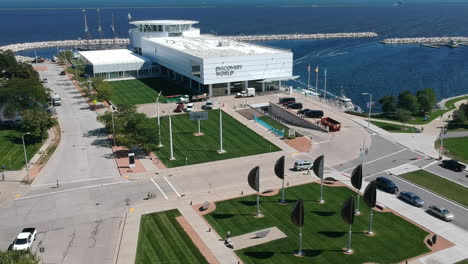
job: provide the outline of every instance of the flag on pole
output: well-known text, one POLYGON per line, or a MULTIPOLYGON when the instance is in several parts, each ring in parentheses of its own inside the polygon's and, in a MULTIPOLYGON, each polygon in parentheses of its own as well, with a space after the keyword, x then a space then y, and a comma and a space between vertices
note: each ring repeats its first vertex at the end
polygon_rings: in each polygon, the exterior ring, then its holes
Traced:
POLYGON ((132 18, 130 13, 128 13, 128 20, 131 20, 132 18))
POLYGON ((327 68, 325 68, 324 73, 325 78, 327 75, 327 68))
POLYGON ((308 72, 310 72, 311 68, 310 67, 310 63, 308 66, 308 72))
POLYGON ((317 66, 315 70, 316 73, 320 72, 319 71, 319 67, 317 66))

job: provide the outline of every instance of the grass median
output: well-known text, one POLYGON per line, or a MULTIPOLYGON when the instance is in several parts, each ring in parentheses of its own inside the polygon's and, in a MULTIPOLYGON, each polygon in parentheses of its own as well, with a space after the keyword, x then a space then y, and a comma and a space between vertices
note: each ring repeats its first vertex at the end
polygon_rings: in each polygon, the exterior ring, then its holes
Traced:
POLYGON ((406 126, 401 125, 397 124, 382 122, 375 121, 371 121, 371 123, 389 132, 394 133, 414 133, 414 127, 406 126))
POLYGON ((205 258, 194 244, 190 238, 185 232, 176 219, 181 213, 177 210, 171 210, 162 212, 143 215, 141 218, 135 263, 138 264, 173 263, 208 263, 205 258))
MULTIPOLYGON (((24 149, 23 148, 22 137, 25 133, 20 130, 12 129, 0 129, 0 167, 5 166, 6 170, 20 170, 24 167, 25 163, 24 149)), ((38 138, 33 137, 30 135, 24 135, 27 156, 29 161, 33 157, 42 145, 42 141, 40 137, 38 138)))
POLYGON ((383 213, 374 211, 374 218, 373 231, 377 234, 371 238, 363 232, 368 229, 369 219, 369 209, 362 202, 360 207, 361 215, 356 217, 353 225, 352 246, 354 253, 350 255, 343 254, 342 249, 346 246, 348 235, 348 225, 343 222, 340 213, 342 203, 351 195, 357 195, 346 187, 325 187, 324 192, 325 205, 316 202, 320 195, 320 184, 308 184, 286 189, 286 198, 290 204, 285 206, 278 203, 281 195, 260 198, 263 218, 254 218, 256 207, 256 196, 248 196, 226 201, 217 202, 215 211, 204 217, 220 235, 224 237, 227 231, 231 231, 231 236, 236 236, 275 226, 285 233, 288 237, 236 251, 237 255, 242 259, 243 263, 266 263, 270 264, 295 263, 397 263, 425 253, 429 251, 424 242, 424 238, 428 233, 393 213, 383 213), (298 236, 299 228, 291 223, 290 216, 293 204, 298 197, 304 199, 305 217, 305 222, 303 230, 303 245, 305 257, 301 258, 293 255, 298 248, 298 236))
POLYGON ((141 79, 118 81, 109 82, 112 93, 111 100, 113 104, 118 105, 130 104, 130 105, 151 103, 155 103, 159 92, 163 92, 159 101, 164 104, 167 100, 165 96, 187 94, 187 91, 182 88, 172 81, 161 78, 148 78, 146 79, 141 79))
POLYGON ((420 170, 408 173, 399 176, 420 186, 430 190, 436 193, 449 199, 464 205, 468 207, 468 189, 463 186, 424 170, 420 170))
POLYGON ((270 152, 278 151, 281 149, 227 114, 223 112, 222 116, 223 120, 223 149, 227 152, 222 154, 217 153, 220 148, 219 110, 212 110, 208 112, 208 120, 201 122, 201 132, 205 134, 201 136, 195 136, 194 133, 198 132, 198 122, 190 120, 188 114, 172 115, 173 143, 173 149, 175 160, 170 160, 169 120, 167 116, 161 119, 161 139, 164 146, 162 148, 155 150, 155 154, 162 160, 166 167, 174 167, 207 162, 260 154, 270 152))

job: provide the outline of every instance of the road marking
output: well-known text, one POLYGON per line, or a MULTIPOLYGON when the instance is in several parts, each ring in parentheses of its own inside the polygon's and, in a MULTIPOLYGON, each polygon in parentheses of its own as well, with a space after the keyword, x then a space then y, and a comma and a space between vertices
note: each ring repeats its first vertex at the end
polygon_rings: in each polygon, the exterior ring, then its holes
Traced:
POLYGON ((379 172, 363 177, 364 179, 367 178, 377 175, 377 174, 385 172, 385 173, 390 174, 392 174, 389 171, 394 169, 397 168, 404 166, 409 165, 416 162, 420 161, 422 160, 416 160, 409 162, 395 167, 389 168, 379 172))
MULTIPOLYGON (((96 178, 91 178, 79 180, 71 181, 60 182, 60 184, 67 184, 83 182, 88 181, 93 181, 105 179, 114 178, 118 179, 118 177, 116 176, 108 176, 110 177, 96 178)), ((55 183, 52 183, 48 184, 34 184, 30 187, 35 187, 50 186, 54 186, 57 184, 55 183)))
POLYGON ((172 188, 179 198, 182 196, 177 192, 177 190, 175 188, 169 181, 166 177, 163 177, 170 186, 172 188))
POLYGON ((153 183, 163 195, 167 200, 168 198, 166 195, 159 186, 153 179, 154 178, 150 178, 150 179, 153 183))
MULTIPOLYGON (((408 149, 402 149, 396 152, 392 153, 391 153, 387 155, 381 157, 364 163, 364 165, 366 165, 374 162, 380 160, 384 159, 388 157, 396 154, 407 150, 408 149)), ((353 169, 355 168, 353 168, 348 168, 350 169, 346 169, 339 172, 342 172, 348 171, 353 169)))
POLYGON ((15 197, 18 198, 22 196, 21 194, 16 194, 15 197))
POLYGON ((428 193, 444 200, 465 210, 467 210, 468 208, 465 207, 448 199, 437 193, 433 191, 429 191, 429 190, 411 182, 401 177, 397 176, 394 177, 402 181, 407 183, 408 184, 418 188, 428 193))
POLYGON ((132 181, 121 181, 119 182, 109 183, 105 184, 101 184, 89 186, 82 187, 71 189, 64 190, 53 192, 46 193, 28 196, 20 197, 14 200, 21 200, 35 198, 50 195, 58 194, 67 192, 76 191, 80 190, 106 186, 124 183, 129 183, 132 181))
POLYGON ((315 144, 317 144, 315 145, 329 142, 332 140, 324 140, 326 141, 314 142, 312 143, 315 144))
POLYGON ((134 212, 135 210, 135 208, 131 208, 130 207, 129 212, 134 212))
POLYGON ((435 161, 434 161, 431 163, 420 168, 422 169, 426 169, 428 167, 433 165, 434 164, 438 163, 440 161, 437 160, 435 161))

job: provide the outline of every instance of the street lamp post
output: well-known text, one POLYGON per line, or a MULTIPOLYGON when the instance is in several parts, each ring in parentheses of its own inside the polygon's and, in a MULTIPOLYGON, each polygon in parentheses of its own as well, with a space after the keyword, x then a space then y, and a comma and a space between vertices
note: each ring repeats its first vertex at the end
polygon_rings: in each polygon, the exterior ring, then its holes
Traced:
POLYGON ((111 105, 111 113, 112 121, 113 137, 113 143, 115 147, 116 145, 116 138, 115 140, 116 136, 115 130, 114 115, 114 107, 112 103, 111 105))
POLYGON ((222 118, 221 103, 219 101, 219 97, 218 99, 219 111, 220 127, 220 150, 218 150, 218 154, 219 153, 221 154, 226 152, 223 148, 223 143, 222 126, 222 118))
POLYGON ((441 143, 439 149, 439 159, 442 160, 443 148, 444 141, 444 137, 446 129, 447 122, 445 121, 444 120, 444 125, 442 126, 442 130, 440 135, 440 139, 441 143))
POLYGON ((22 140, 24 152, 25 159, 25 163, 27 175, 27 180, 29 184, 30 182, 30 177, 29 173, 28 162, 26 150, 24 136, 26 135, 30 135, 30 132, 28 132, 22 135, 22 140))
POLYGON ((370 125, 371 112, 372 106, 372 94, 370 93, 362 93, 362 95, 369 95, 370 99, 369 101, 369 105, 368 108, 369 106, 368 121, 368 129, 370 125))
POLYGON ((158 136, 159 140, 158 138, 159 143, 158 146, 159 148, 163 147, 161 140, 161 135, 160 118, 159 103, 159 99, 160 97, 162 92, 160 92, 158 96, 156 101, 157 105, 157 115, 158 131, 158 136))

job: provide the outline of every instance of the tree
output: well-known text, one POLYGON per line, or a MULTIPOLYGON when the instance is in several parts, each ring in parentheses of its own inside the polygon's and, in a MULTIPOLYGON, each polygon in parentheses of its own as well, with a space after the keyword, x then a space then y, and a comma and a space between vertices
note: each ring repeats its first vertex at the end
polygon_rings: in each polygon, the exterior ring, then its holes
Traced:
POLYGON ((387 115, 396 111, 397 110, 396 97, 394 96, 385 96, 381 98, 378 101, 382 108, 382 111, 387 115))
POLYGON ((10 49, 4 52, 0 52, 0 77, 9 78, 7 79, 17 78, 30 79, 39 80, 39 76, 37 72, 33 68, 30 64, 24 63, 18 63, 15 58, 14 54, 10 49))
POLYGON ((110 84, 106 82, 100 82, 95 86, 93 85, 98 92, 98 96, 97 96, 99 101, 110 100, 111 100, 112 92, 112 88, 110 84))
POLYGON ((407 110, 412 114, 416 114, 419 110, 419 104, 417 99, 415 95, 414 95, 409 91, 405 90, 407 91, 404 91, 398 95, 398 103, 397 105, 399 109, 402 109, 407 110))
POLYGON ((453 114, 453 122, 459 124, 464 124, 468 119, 468 104, 462 104, 453 114))
POLYGON ((410 111, 403 109, 399 109, 396 115, 397 119, 403 123, 405 123, 411 119, 412 115, 410 111))
POLYGON ((38 256, 30 251, 1 251, 0 249, 0 263, 5 264, 38 264, 40 260, 38 256))
POLYGON ((4 106, 4 115, 8 118, 12 118, 16 116, 21 110, 32 108, 42 104, 47 104, 47 94, 42 84, 38 80, 26 79, 11 79, 6 82, 3 87, 0 88, 0 106, 4 106))
POLYGON ((28 132, 29 132, 34 136, 40 136, 44 135, 47 130, 55 125, 55 120, 47 113, 38 107, 37 108, 29 109, 22 111, 23 123, 23 129, 28 132))
POLYGON ((426 113, 431 111, 435 106, 437 102, 437 98, 433 89, 429 88, 417 91, 416 95, 418 103, 419 103, 420 111, 422 113, 426 113))

